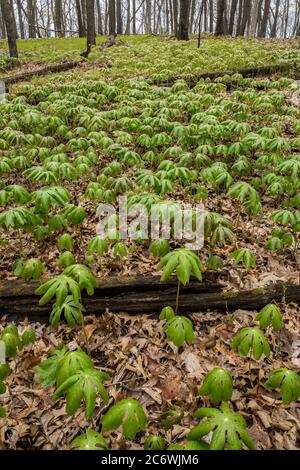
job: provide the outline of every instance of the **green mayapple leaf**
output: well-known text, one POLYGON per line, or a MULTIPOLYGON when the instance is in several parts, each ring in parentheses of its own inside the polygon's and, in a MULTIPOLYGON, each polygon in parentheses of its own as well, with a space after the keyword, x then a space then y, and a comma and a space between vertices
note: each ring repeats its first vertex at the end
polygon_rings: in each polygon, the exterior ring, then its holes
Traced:
POLYGON ((273 371, 270 376, 266 383, 266 387, 273 390, 279 388, 281 391, 282 398, 284 404, 288 404, 292 402, 297 400, 300 396, 300 376, 295 372, 286 368, 280 368, 273 371))
POLYGON ((17 350, 21 351, 23 348, 23 344, 19 336, 18 330, 16 326, 14 325, 10 325, 6 327, 5 327, 0 336, 0 340, 4 343, 5 347, 5 351, 6 357, 15 357, 17 353, 17 350))
POLYGON ((168 280, 174 271, 176 271, 177 277, 181 284, 186 285, 189 281, 192 274, 199 280, 202 280, 202 272, 201 274, 202 265, 201 261, 195 253, 189 250, 182 248, 178 248, 164 256, 161 260, 157 267, 159 270, 163 268, 163 273, 161 277, 161 281, 163 282, 168 280))
POLYGON ((177 347, 181 347, 185 341, 189 344, 192 344, 195 334, 194 336, 193 326, 191 320, 186 317, 182 316, 174 316, 168 320, 165 326, 164 325, 164 330, 166 333, 168 340, 173 342, 177 347))
POLYGON ((168 409, 161 414, 160 419, 160 424, 163 429, 167 431, 169 430, 175 425, 180 423, 184 415, 183 409, 175 406, 176 405, 171 405, 168 409))
MULTIPOLYGON (((65 269, 63 273, 64 275, 74 279, 79 286, 81 290, 84 289, 87 291, 88 295, 94 295, 94 289, 97 285, 97 281, 88 267, 84 265, 80 264, 73 264, 65 269)), ((78 299, 74 298, 76 304, 78 299)))
POLYGON ((56 380, 57 370, 61 360, 68 352, 68 348, 66 346, 62 346, 62 348, 58 349, 54 349, 50 351, 50 357, 42 362, 37 366, 35 367, 36 379, 45 388, 55 384, 56 380))
MULTIPOLYGON (((81 297, 80 288, 79 284, 72 277, 67 275, 63 273, 63 274, 57 276, 46 282, 36 289, 35 294, 44 296, 39 301, 39 305, 43 305, 50 301, 56 295, 56 302, 58 305, 62 305, 68 295, 71 294, 76 305, 78 305, 81 297)), ((77 266, 79 265, 74 265, 66 268, 70 270, 73 266, 77 266)))
POLYGON ((274 304, 268 304, 262 309, 260 311, 255 318, 256 321, 259 321, 261 329, 262 328, 266 328, 271 325, 273 326, 274 330, 278 331, 279 330, 283 328, 284 324, 283 325, 282 315, 280 309, 274 304))
POLYGON ((34 279, 35 280, 40 279, 43 273, 45 268, 42 262, 37 258, 32 258, 28 259, 22 258, 18 260, 14 266, 14 274, 19 277, 26 280, 34 279))
POLYGON ((165 306, 161 311, 159 318, 161 320, 165 320, 169 321, 171 318, 175 317, 175 313, 172 307, 168 306, 165 306))
POLYGON ((77 323, 79 325, 83 323, 83 313, 85 310, 84 306, 80 303, 76 304, 75 303, 72 295, 68 295, 64 301, 61 305, 56 303, 54 303, 50 316, 50 322, 52 327, 56 327, 61 319, 62 314, 64 316, 67 323, 70 327, 74 327, 77 323))
POLYGON ((66 233, 61 236, 59 240, 59 248, 61 251, 66 250, 72 250, 74 243, 73 239, 71 235, 66 233))
POLYGON ((66 394, 66 406, 67 414, 71 415, 75 414, 81 404, 81 401, 84 400, 86 405, 86 415, 87 419, 91 419, 95 410, 97 393, 99 394, 104 403, 108 403, 109 397, 107 392, 103 384, 103 380, 109 380, 110 378, 108 374, 96 370, 92 368, 81 370, 69 376, 56 390, 52 396, 53 400, 57 400, 62 395, 66 394))
POLYGON ((70 450, 88 451, 99 450, 108 450, 108 444, 101 434, 91 429, 87 429, 85 435, 81 435, 77 437, 72 441, 70 446, 70 450))
POLYGON ((157 239, 159 240, 154 240, 151 244, 149 249, 152 254, 157 257, 162 257, 169 253, 170 249, 169 241, 164 239, 157 239))
POLYGON ((146 439, 144 445, 144 449, 147 450, 163 450, 165 446, 165 440, 162 436, 156 435, 149 435, 146 439))
POLYGON ((122 426, 122 429, 124 437, 129 440, 133 440, 139 431, 145 429, 147 424, 147 419, 143 408, 136 400, 132 399, 124 399, 112 406, 102 418, 101 420, 102 428, 102 432, 106 432, 117 429, 122 426))
POLYGON ((104 253, 107 252, 108 248, 107 242, 99 237, 96 237, 91 240, 90 241, 88 245, 88 253, 91 255, 95 253, 99 256, 103 256, 104 253))
POLYGON ((199 395, 204 396, 208 396, 214 405, 220 401, 228 401, 231 399, 233 388, 233 383, 232 378, 228 371, 222 368, 217 367, 211 370, 205 377, 202 385, 199 390, 199 395))
POLYGON ((245 268, 247 271, 256 266, 256 261, 254 256, 252 252, 247 248, 241 248, 241 249, 234 251, 231 256, 235 259, 234 260, 235 264, 243 264, 245 268))
POLYGON ((212 436, 209 448, 212 450, 221 450, 225 449, 232 450, 242 450, 244 445, 251 450, 255 450, 256 447, 246 430, 246 424, 244 418, 237 413, 233 412, 226 403, 222 403, 220 409, 208 408, 201 408, 196 411, 195 416, 204 420, 189 432, 188 439, 191 440, 202 440, 202 438, 212 432, 212 436))
POLYGON ((235 336, 231 343, 231 348, 239 351, 239 352, 242 357, 246 357, 250 352, 256 360, 259 360, 263 353, 268 358, 270 354, 270 347, 266 338, 264 334, 260 329, 251 327, 245 327, 240 330, 235 336))

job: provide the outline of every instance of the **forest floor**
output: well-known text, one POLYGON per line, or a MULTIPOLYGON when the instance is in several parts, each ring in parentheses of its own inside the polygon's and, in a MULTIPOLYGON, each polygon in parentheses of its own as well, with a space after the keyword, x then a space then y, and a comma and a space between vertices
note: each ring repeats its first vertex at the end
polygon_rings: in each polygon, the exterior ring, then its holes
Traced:
MULTIPOLYGON (((37 217, 18 230, 1 225, 0 279, 16 279, 15 264, 20 259, 38 258, 44 267, 41 283, 61 273, 59 238, 65 232, 73 237, 75 263, 87 265, 96 277, 147 275, 157 273, 158 258, 149 251, 151 240, 124 241, 125 256, 115 252, 116 240, 110 240, 107 251, 100 256, 89 252, 89 243, 94 236, 99 202, 115 203, 118 195, 145 196, 149 205, 158 199, 167 202, 202 203, 211 223, 203 249, 197 251, 205 272, 212 254, 223 262, 221 287, 228 292, 262 288, 279 283, 283 285, 300 283, 299 225, 300 221, 300 140, 300 93, 295 82, 274 76, 260 79, 222 78, 213 82, 203 80, 190 90, 188 82, 196 74, 217 70, 232 71, 245 67, 291 63, 291 75, 300 52, 300 40, 283 41, 205 38, 199 51, 195 39, 187 43, 152 37, 122 37, 116 46, 100 51, 101 38, 83 65, 73 71, 36 78, 30 82, 13 85, 7 101, 0 104, 0 216, 21 206, 37 217), (68 192, 65 203, 52 202, 45 213, 37 203, 36 194, 45 188, 58 186, 68 192), (242 181, 255 197, 254 207, 230 195, 229 188, 242 181), (233 252, 242 248, 249 249, 255 260, 250 269, 234 261, 233 252), (67 203, 85 211, 82 224, 73 224, 63 212, 67 203), (164 80, 174 76, 186 78, 169 87, 157 87, 150 84, 155 80, 164 80), (289 212, 287 222, 281 223, 274 213, 282 210, 289 212), (281 248, 269 249, 265 243, 275 237, 281 248), (37 180, 29 171, 39 170, 41 176, 37 180), (115 174, 110 165, 120 163, 115 174), (169 184, 164 192, 162 185, 167 179, 169 184), (24 191, 13 189, 17 183, 24 191)), ((17 323, 20 335, 28 325, 35 331, 38 340, 10 361, 12 372, 6 380, 7 390, 0 398, 7 417, 0 420, 0 441, 6 449, 67 449, 74 438, 89 428, 100 430, 100 419, 109 406, 124 398, 135 398, 145 409, 148 419, 147 433, 141 432, 130 442, 118 430, 105 435, 111 449, 142 449, 147 435, 161 434, 168 444, 186 444, 189 432, 199 421, 192 416, 197 407, 210 406, 209 398, 199 396, 198 389, 206 373, 214 367, 223 367, 231 373, 234 383, 231 407, 245 418, 249 433, 259 449, 300 449, 300 401, 284 406, 279 393, 266 389, 265 384, 272 370, 284 367, 300 372, 300 307, 294 304, 286 304, 284 297, 279 305, 283 315, 284 327, 279 333, 268 327, 265 333, 271 348, 271 356, 257 361, 242 357, 229 346, 233 337, 242 327, 257 326, 254 310, 196 312, 190 315, 195 331, 194 344, 178 348, 165 337, 163 321, 152 315, 105 314, 85 317, 85 328, 71 328, 61 322, 56 330, 47 323, 20 318, 17 323), (66 344, 71 352, 79 347, 87 350, 87 343, 95 368, 108 372, 111 378, 106 384, 110 399, 108 406, 97 399, 93 421, 87 422, 82 408, 72 417, 66 415, 65 397, 53 402, 50 395, 54 388, 44 389, 36 380, 34 368, 47 358, 50 350, 66 344), (176 417, 172 427, 167 424, 171 411, 176 417)), ((2 77, 54 63, 77 59, 84 48, 83 39, 19 41, 21 66, 3 73, 2 77)), ((12 322, 10 317, 1 317, 0 332, 12 322)), ((181 246, 177 240, 170 240, 170 250, 181 246)))

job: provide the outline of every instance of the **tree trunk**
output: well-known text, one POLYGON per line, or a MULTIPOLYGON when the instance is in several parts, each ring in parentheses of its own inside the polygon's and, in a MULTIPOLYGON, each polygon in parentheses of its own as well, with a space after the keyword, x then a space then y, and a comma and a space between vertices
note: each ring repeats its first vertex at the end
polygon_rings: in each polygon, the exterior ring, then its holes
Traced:
POLYGON ((178 30, 177 39, 180 40, 189 40, 189 20, 190 0, 180 0, 180 9, 178 30))
POLYGON ((152 33, 151 18, 152 20, 152 9, 151 0, 146 0, 146 4, 145 23, 145 34, 147 34, 147 35, 152 33))
POLYGON ((76 8, 78 25, 79 37, 85 37, 85 32, 83 20, 82 10, 80 0, 76 0, 76 8))
POLYGON ((131 8, 130 0, 127 0, 127 11, 126 28, 125 33, 126 35, 130 35, 130 31, 131 17, 131 8))
POLYGON ((226 0, 218 0, 217 3, 217 15, 216 28, 215 35, 223 35, 227 34, 227 29, 226 24, 227 26, 226 9, 226 0))
POLYGON ((54 15, 54 27, 58 34, 58 37, 64 37, 63 26, 63 17, 62 0, 55 0, 54 15))
POLYGON ((86 7, 87 27, 87 51, 89 51, 91 47, 91 46, 96 45, 95 24, 95 0, 86 0, 86 7))
POLYGON ((249 36, 252 38, 254 38, 256 34, 257 26, 258 14, 259 4, 259 0, 254 0, 253 3, 251 13, 251 18, 249 32, 249 36))
POLYGON ((97 19, 98 19, 97 23, 98 27, 97 26, 98 33, 99 35, 103 35, 102 15, 101 11, 100 0, 97 0, 97 4, 96 2, 97 8, 97 19))
POLYGON ((108 8, 109 26, 109 35, 111 36, 115 36, 116 34, 116 15, 115 0, 109 0, 108 8))
POLYGON ((230 12, 229 27, 229 35, 233 36, 234 28, 234 23, 237 10, 238 0, 232 0, 230 12))
POLYGON ((121 4, 121 0, 116 0, 116 8, 117 26, 117 34, 123 35, 123 28, 122 15, 121 4))
MULTIPOLYGON (((196 4, 196 0, 191 0, 190 15, 190 19, 189 32, 192 33, 193 33, 193 28, 195 13, 196 4)), ((203 0, 202 0, 202 4, 203 2, 203 0)))
POLYGON ((21 39, 24 39, 25 37, 24 24, 22 14, 22 9, 21 0, 17 0, 18 17, 19 23, 20 35, 21 39))
POLYGON ((135 36, 136 32, 136 0, 132 0, 132 8, 133 12, 132 21, 132 32, 135 36))
POLYGON ((178 0, 173 0, 173 17, 174 29, 173 31, 176 38, 178 35, 178 0))
POLYGON ((35 16, 35 11, 34 4, 33 0, 27 0, 27 12, 28 24, 28 28, 29 38, 36 38, 35 16))
POLYGON ((243 5, 243 12, 241 28, 240 34, 243 35, 245 35, 246 29, 248 24, 250 20, 251 10, 251 0, 244 0, 243 5))
POLYGON ((8 43, 10 57, 18 58, 17 41, 15 20, 14 17, 12 4, 7 0, 0 0, 1 4, 1 10, 5 25, 8 43))
POLYGON ((274 18, 273 24, 271 29, 270 36, 271 38, 275 38, 276 37, 277 29, 277 25, 279 14, 280 0, 277 0, 275 9, 274 18))

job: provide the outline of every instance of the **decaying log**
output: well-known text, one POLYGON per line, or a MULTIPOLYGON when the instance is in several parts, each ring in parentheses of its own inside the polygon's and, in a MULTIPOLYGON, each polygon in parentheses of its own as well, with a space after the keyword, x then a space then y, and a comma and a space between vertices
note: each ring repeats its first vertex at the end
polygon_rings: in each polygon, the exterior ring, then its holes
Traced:
MULTIPOLYGON (((107 309, 113 312, 126 312, 130 314, 158 314, 165 305, 175 306, 177 280, 173 279, 164 283, 160 283, 158 275, 148 277, 111 278, 99 280, 99 286, 95 291, 94 295, 90 297, 84 294, 82 299, 88 313, 102 314, 107 309)), ((281 302, 284 298, 286 302, 293 302, 300 305, 300 285, 289 285, 275 284, 263 289, 257 289, 249 291, 231 292, 224 292, 221 285, 212 280, 205 280, 204 282, 192 281, 187 287, 180 287, 180 313, 193 313, 207 310, 232 311, 240 308, 248 310, 256 310, 273 301, 281 302)), ((13 314, 30 317, 48 315, 51 310, 51 305, 38 305, 39 297, 33 293, 40 282, 26 282, 19 280, 1 280, 0 285, 0 315, 13 314)))
POLYGON ((79 61, 73 61, 71 62, 67 62, 59 64, 55 64, 44 67, 40 69, 34 70, 29 72, 25 72, 21 74, 16 74, 11 76, 5 77, 1 79, 5 84, 7 92, 9 85, 19 82, 29 80, 36 76, 41 76, 46 75, 50 73, 55 73, 64 71, 72 69, 76 67, 82 63, 79 61))
POLYGON ((197 84, 199 80, 203 79, 207 79, 214 80, 217 78, 222 77, 227 75, 232 76, 236 74, 240 74, 245 78, 253 78, 259 76, 269 76, 278 73, 285 73, 293 71, 293 65, 289 64, 273 64, 275 65, 263 66, 259 67, 238 69, 230 71, 220 71, 210 72, 194 75, 187 79, 183 76, 179 76, 171 77, 165 80, 155 80, 151 81, 151 85, 164 86, 169 86, 173 84, 178 80, 186 80, 191 88, 197 84))

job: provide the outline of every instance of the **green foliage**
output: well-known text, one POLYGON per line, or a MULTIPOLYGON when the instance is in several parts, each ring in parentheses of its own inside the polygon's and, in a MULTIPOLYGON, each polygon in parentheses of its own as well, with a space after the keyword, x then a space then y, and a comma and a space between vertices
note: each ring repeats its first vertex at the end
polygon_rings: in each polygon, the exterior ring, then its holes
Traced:
POLYGON ((5 327, 2 332, 0 336, 0 341, 4 341, 3 342, 5 346, 5 351, 6 357, 15 357, 18 351, 22 351, 23 347, 29 343, 33 343, 36 339, 35 333, 31 329, 25 330, 21 338, 19 334, 18 329, 15 325, 10 325, 5 327))
POLYGON ((125 439, 129 440, 133 440, 136 436, 139 431, 146 429, 147 419, 143 408, 136 400, 132 399, 124 399, 112 406, 101 419, 102 428, 102 432, 106 432, 117 429, 122 426, 122 431, 125 439))
POLYGON ((166 320, 168 321, 174 317, 175 317, 175 313, 172 307, 168 306, 165 306, 161 311, 159 318, 161 320, 166 320))
POLYGON ((108 248, 107 242, 99 237, 98 236, 92 239, 91 239, 88 245, 88 253, 91 255, 95 253, 99 256, 103 256, 104 253, 107 252, 108 248))
POLYGON ((49 210, 53 207, 58 206, 63 206, 70 200, 71 196, 69 192, 64 188, 59 186, 55 187, 54 185, 50 187, 45 187, 32 193, 31 198, 35 204, 35 210, 38 212, 48 214, 49 210))
POLYGON ((100 395, 104 403, 108 403, 109 397, 102 381, 110 379, 109 375, 101 371, 97 371, 92 368, 86 368, 74 373, 59 385, 52 396, 53 400, 57 400, 62 395, 66 394, 66 406, 67 414, 71 415, 75 414, 81 404, 81 401, 84 400, 86 404, 86 415, 87 419, 91 419, 95 409, 97 393, 100 395))
POLYGON ((35 258, 25 259, 26 258, 21 258, 15 263, 13 271, 16 276, 26 280, 34 279, 35 280, 40 279, 43 273, 45 268, 43 264, 39 259, 35 258))
POLYGON ((54 303, 50 316, 50 322, 52 327, 56 327, 61 319, 62 314, 63 315, 67 323, 70 327, 74 327, 76 324, 81 325, 83 322, 83 312, 86 310, 82 304, 75 304, 74 300, 72 295, 68 295, 62 304, 54 303))
POLYGON ((222 259, 219 256, 215 255, 211 255, 208 260, 207 263, 207 269, 212 270, 220 270, 224 268, 224 264, 222 259))
POLYGON ((75 259, 73 254, 69 251, 65 251, 65 252, 61 254, 58 260, 58 263, 59 265, 67 267, 75 263, 75 259))
MULTIPOLYGON (((71 277, 70 277, 65 274, 62 274, 55 277, 38 287, 35 292, 36 295, 43 295, 39 302, 40 305, 43 305, 47 303, 56 295, 56 305, 62 305, 68 295, 71 294, 74 301, 75 305, 79 304, 81 296, 79 284, 71 277)), ((71 265, 67 270, 72 267, 71 265)))
POLYGON ((168 280, 174 271, 176 271, 177 278, 181 284, 186 285, 190 280, 190 276, 193 275, 199 280, 202 280, 202 273, 201 275, 202 264, 200 260, 196 254, 189 250, 182 248, 178 248, 164 256, 161 260, 157 267, 158 270, 164 268, 163 273, 161 277, 161 281, 163 282, 168 280))
POLYGON ((266 383, 266 387, 272 390, 280 388, 283 402, 285 404, 289 404, 293 401, 296 401, 300 396, 300 379, 299 375, 295 372, 286 368, 280 368, 273 371, 270 376, 266 383))
POLYGON ((270 347, 266 338, 265 337, 263 332, 259 329, 251 327, 245 327, 240 330, 235 336, 231 343, 231 348, 239 351, 239 352, 242 357, 246 357, 250 352, 256 360, 259 360, 263 353, 267 358, 270 354, 270 347))
POLYGON ((144 449, 153 451, 156 450, 163 450, 165 447, 165 440, 162 436, 156 435, 149 435, 146 439, 144 445, 144 449))
POLYGON ((174 316, 169 319, 164 327, 168 340, 173 342, 177 347, 181 347, 185 341, 189 344, 192 344, 195 335, 194 334, 192 322, 186 317, 182 316, 174 316))
POLYGON ((169 253, 170 249, 169 241, 164 239, 157 239, 159 240, 154 240, 150 245, 150 251, 154 256, 159 257, 163 257, 167 254, 169 253))
POLYGON ((170 405, 168 409, 161 414, 160 419, 160 424, 163 429, 167 431, 171 429, 175 425, 180 423, 184 415, 183 409, 174 405, 170 405))
POLYGON ((71 442, 70 449, 71 450, 87 451, 108 450, 108 444, 101 434, 91 429, 87 429, 85 435, 81 435, 77 437, 71 442))
MULTIPOLYGON (((85 289, 89 295, 94 295, 94 288, 97 287, 97 282, 95 278, 89 268, 84 265, 80 264, 74 264, 64 269, 63 275, 71 278, 78 283, 79 287, 81 290, 85 289)), ((77 302, 77 297, 73 297, 76 304, 77 302)))
POLYGON ((246 248, 241 248, 241 249, 234 251, 231 256, 235 259, 234 260, 235 264, 243 264, 245 268, 247 271, 256 266, 256 261, 254 256, 250 249, 246 248))
POLYGON ((61 251, 66 250, 72 250, 73 248, 74 242, 72 236, 66 233, 67 234, 64 234, 60 237, 58 246, 61 251))
POLYGON ((227 401, 231 399, 233 388, 233 383, 232 378, 228 371, 222 368, 213 368, 205 377, 203 383, 199 390, 199 394, 202 396, 209 396, 212 403, 215 404, 221 401, 227 401))
POLYGON ((247 432, 244 418, 237 413, 233 412, 226 403, 222 403, 220 409, 208 408, 201 408, 196 411, 195 416, 200 419, 207 418, 190 431, 188 438, 190 440, 200 440, 205 436, 212 432, 212 438, 210 444, 210 450, 221 450, 225 449, 232 450, 242 450, 243 445, 252 450, 256 449, 255 445, 247 432))
POLYGON ((268 304, 262 309, 260 311, 255 318, 256 321, 259 321, 261 329, 262 328, 266 328, 271 325, 273 326, 274 330, 278 331, 278 330, 282 329, 284 325, 283 322, 282 318, 282 314, 279 308, 274 304, 268 304))
POLYGON ((65 345, 58 349, 52 349, 50 352, 50 357, 43 361, 39 365, 35 367, 36 377, 37 381, 42 384, 43 387, 46 388, 52 385, 56 382, 57 371, 63 357, 68 353, 68 349, 65 345))

